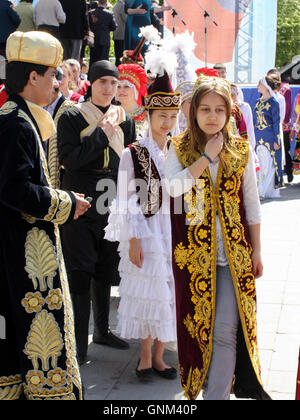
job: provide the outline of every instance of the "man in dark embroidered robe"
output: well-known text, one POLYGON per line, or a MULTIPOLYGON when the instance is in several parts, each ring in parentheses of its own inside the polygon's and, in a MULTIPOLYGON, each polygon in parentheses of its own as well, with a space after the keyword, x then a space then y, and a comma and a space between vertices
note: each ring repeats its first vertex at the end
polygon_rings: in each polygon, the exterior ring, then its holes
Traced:
POLYGON ((2 152, 0 156, 0 336, 0 399, 82 399, 82 386, 76 356, 73 315, 61 246, 58 226, 77 218, 89 208, 89 204, 81 195, 52 188, 42 142, 54 134, 54 125, 49 113, 42 108, 49 102, 55 79, 55 70, 62 58, 61 44, 51 35, 41 32, 14 32, 7 41, 7 69, 6 87, 10 96, 0 111, 0 140, 2 152))
POLYGON ((88 330, 90 311, 90 289, 92 289, 92 295, 94 322, 93 342, 118 348, 128 348, 128 344, 114 335, 109 329, 109 312, 111 284, 118 284, 119 280, 118 268, 119 258, 117 251, 118 243, 113 243, 104 239, 104 229, 107 224, 109 203, 102 208, 97 207, 105 193, 99 182, 110 180, 110 190, 115 188, 120 157, 123 149, 129 144, 135 141, 135 127, 134 122, 131 118, 127 117, 123 108, 110 104, 117 92, 118 74, 117 68, 108 61, 103 60, 95 63, 91 66, 89 77, 91 84, 91 96, 87 101, 77 105, 62 114, 58 122, 58 149, 60 162, 65 170, 63 178, 63 188, 74 190, 78 189, 93 198, 92 207, 84 217, 65 226, 63 232, 63 244, 69 278, 71 292, 75 315, 75 329, 79 359, 83 363, 87 355, 88 339, 88 330))

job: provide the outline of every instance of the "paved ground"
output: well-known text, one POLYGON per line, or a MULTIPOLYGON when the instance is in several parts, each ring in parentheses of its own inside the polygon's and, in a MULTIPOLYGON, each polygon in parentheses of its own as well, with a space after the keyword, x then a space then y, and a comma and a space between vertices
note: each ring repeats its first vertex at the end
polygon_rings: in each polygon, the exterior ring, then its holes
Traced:
MULTIPOLYGON (((274 200, 266 200, 262 202, 263 215, 262 236, 264 267, 264 277, 257 281, 258 309, 258 329, 259 347, 262 369, 262 376, 265 387, 274 400, 293 400, 295 396, 296 375, 300 340, 300 265, 299 261, 300 247, 300 177, 296 177, 295 181, 281 190, 281 198, 274 200)), ((135 370, 139 354, 139 341, 130 341, 130 350, 115 350, 91 343, 89 347, 88 362, 81 367, 82 378, 85 385, 87 400, 105 400, 109 401, 124 400, 156 400, 161 401, 182 399, 182 392, 179 379, 170 382, 156 376, 152 383, 146 384, 141 384, 136 377, 135 370)), ((111 301, 111 328, 115 328, 117 306, 119 298, 117 288, 113 287, 111 301)), ((172 365, 177 366, 177 352, 166 351, 166 361, 172 365)))

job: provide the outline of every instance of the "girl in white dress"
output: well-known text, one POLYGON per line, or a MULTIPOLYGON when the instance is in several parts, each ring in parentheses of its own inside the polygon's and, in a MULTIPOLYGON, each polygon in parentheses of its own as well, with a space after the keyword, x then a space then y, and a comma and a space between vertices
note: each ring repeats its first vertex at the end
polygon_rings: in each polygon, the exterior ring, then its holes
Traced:
POLYGON ((105 236, 108 240, 120 242, 119 249, 121 259, 119 269, 121 278, 120 287, 121 300, 118 310, 118 320, 117 331, 124 339, 141 339, 141 351, 135 374, 140 378, 148 380, 154 372, 167 379, 174 379, 177 373, 175 369, 167 365, 163 359, 165 343, 176 341, 176 323, 174 282, 172 270, 171 245, 171 231, 169 205, 169 195, 159 184, 164 178, 164 155, 163 150, 169 134, 176 124, 178 111, 180 107, 180 93, 174 93, 166 72, 163 77, 158 76, 145 100, 145 106, 148 113, 149 129, 135 143, 124 150, 120 161, 117 196, 111 207, 111 213, 105 236), (137 197, 137 187, 143 185, 144 199, 140 193, 137 197))

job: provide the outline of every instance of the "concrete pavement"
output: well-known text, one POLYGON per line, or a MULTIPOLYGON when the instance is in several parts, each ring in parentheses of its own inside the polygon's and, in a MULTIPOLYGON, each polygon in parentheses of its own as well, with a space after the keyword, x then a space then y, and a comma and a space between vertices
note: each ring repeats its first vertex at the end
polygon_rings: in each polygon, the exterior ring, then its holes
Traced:
MULTIPOLYGON (((262 202, 263 219, 262 228, 262 250, 264 265, 264 276, 257 281, 258 317, 258 332, 259 348, 262 370, 262 377, 265 388, 274 400, 294 400, 295 394, 296 378, 300 340, 300 184, 300 177, 296 177, 294 182, 281 190, 281 198, 274 200, 266 200, 262 202)), ((88 362, 80 368, 86 391, 85 400, 104 400, 108 401, 127 400, 156 400, 161 401, 182 399, 182 392, 179 378, 172 381, 168 381, 156 376, 152 383, 140 383, 135 374, 135 370, 139 355, 139 342, 135 340, 130 340, 130 350, 117 350, 90 343, 88 354, 88 362)), ((118 300, 118 288, 113 287, 111 297, 111 329, 115 329, 118 300)), ((177 352, 166 351, 165 356, 166 362, 177 367, 177 352)), ((92 319, 89 331, 92 335, 92 319)))

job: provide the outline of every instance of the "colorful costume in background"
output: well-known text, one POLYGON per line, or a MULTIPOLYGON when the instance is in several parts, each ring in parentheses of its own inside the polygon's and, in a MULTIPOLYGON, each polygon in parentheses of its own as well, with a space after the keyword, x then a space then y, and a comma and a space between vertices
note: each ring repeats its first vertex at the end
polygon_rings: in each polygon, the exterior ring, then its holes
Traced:
POLYGON ((232 104, 232 115, 234 119, 236 128, 236 131, 233 124, 233 130, 234 128, 235 135, 239 136, 245 140, 248 141, 249 139, 247 127, 246 123, 245 118, 240 107, 236 104, 232 104))
POLYGON ((279 197, 279 189, 283 184, 282 157, 282 148, 280 130, 280 109, 279 104, 273 96, 267 100, 260 99, 256 102, 254 112, 254 123, 256 142, 256 152, 260 163, 259 180, 259 192, 261 197, 279 197), (279 150, 274 150, 274 142, 280 146, 279 150))
POLYGON ((290 150, 291 155, 294 165, 294 174, 300 174, 300 94, 298 94, 295 100, 294 108, 292 111, 292 121, 293 136, 293 140, 291 143, 291 152, 290 150))
POLYGON ((284 120, 282 125, 283 127, 283 134, 285 153, 285 165, 284 169, 288 177, 292 177, 293 171, 293 166, 292 162, 293 156, 293 152, 294 148, 291 145, 290 139, 291 123, 292 99, 292 92, 289 83, 282 83, 280 88, 278 92, 280 94, 284 97, 285 101, 285 111, 286 109, 284 120))
POLYGON ((144 69, 140 66, 136 64, 122 64, 118 67, 119 75, 119 83, 124 83, 131 87, 135 88, 135 92, 137 107, 134 111, 128 113, 128 115, 132 117, 135 122, 136 132, 137 136, 141 135, 144 132, 148 130, 148 124, 146 112, 145 108, 142 104, 142 100, 147 94, 147 81, 148 83, 147 75, 144 69))
MULTIPOLYGON (((71 221, 75 214, 76 200, 73 193, 56 189, 52 186, 43 147, 42 140, 47 140, 53 132, 54 125, 49 113, 37 105, 23 100, 19 95, 10 96, 6 103, 0 110, 0 139, 2 152, 0 158, 0 297, 0 318, 5 321, 5 336, 0 338, 0 399, 13 400, 20 398, 32 399, 82 399, 82 386, 77 362, 72 307, 60 239, 59 226, 71 221)), ((20 61, 28 59, 26 53, 30 52, 30 58, 41 64, 56 67, 62 57, 62 50, 58 41, 49 34, 37 32, 15 32, 7 41, 7 56, 9 61, 20 61)))

